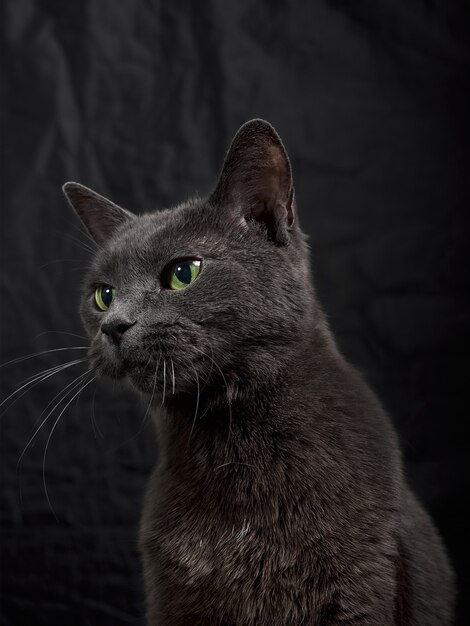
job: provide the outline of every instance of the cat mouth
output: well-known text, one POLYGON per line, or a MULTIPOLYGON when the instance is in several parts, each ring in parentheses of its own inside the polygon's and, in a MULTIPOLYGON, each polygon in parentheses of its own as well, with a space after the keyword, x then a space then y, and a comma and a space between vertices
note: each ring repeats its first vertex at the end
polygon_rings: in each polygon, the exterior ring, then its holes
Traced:
POLYGON ((92 346, 88 354, 90 361, 91 369, 95 370, 99 375, 115 379, 121 379, 127 377, 138 380, 147 378, 151 373, 154 378, 162 368, 164 360, 161 354, 151 354, 141 358, 137 346, 130 349, 125 349, 105 343, 104 345, 92 346))
POLYGON ((125 360, 117 361, 100 358, 96 363, 92 364, 92 368, 96 370, 100 376, 127 382, 132 387, 144 393, 156 394, 166 392, 174 393, 175 385, 175 373, 174 364, 162 358, 153 363, 149 360, 145 361, 135 361, 125 360))
POLYGON ((165 394, 174 394, 178 392, 190 392, 208 384, 209 379, 218 371, 217 366, 212 364, 212 359, 206 357, 202 351, 193 346, 188 348, 188 353, 184 355, 175 351, 173 346, 168 350, 162 349, 143 356, 134 347, 130 350, 107 350, 92 348, 89 355, 91 367, 98 375, 115 380, 119 380, 129 384, 133 388, 142 393, 158 395, 165 394))

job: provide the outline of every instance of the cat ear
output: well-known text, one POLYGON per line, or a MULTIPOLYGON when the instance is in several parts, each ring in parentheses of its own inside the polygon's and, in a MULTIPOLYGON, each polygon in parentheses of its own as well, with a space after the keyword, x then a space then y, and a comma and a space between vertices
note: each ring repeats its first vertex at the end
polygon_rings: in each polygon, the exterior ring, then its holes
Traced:
POLYGON ((116 229, 125 222, 135 219, 135 215, 117 205, 83 185, 73 182, 68 182, 63 185, 63 191, 69 202, 91 235, 98 245, 102 245, 108 241, 116 229))
POLYGON ((260 119, 254 119, 244 124, 236 134, 229 149, 215 190, 210 199, 212 204, 240 211, 242 218, 248 222, 254 220, 264 225, 270 238, 281 246, 289 242, 289 233, 294 223, 294 192, 290 162, 280 137, 269 123, 260 119))

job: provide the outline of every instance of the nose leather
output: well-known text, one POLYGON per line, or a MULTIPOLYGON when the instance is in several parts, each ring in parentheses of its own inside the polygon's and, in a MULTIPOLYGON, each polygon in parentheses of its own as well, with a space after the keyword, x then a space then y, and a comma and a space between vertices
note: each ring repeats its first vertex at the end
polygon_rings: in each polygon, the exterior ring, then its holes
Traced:
POLYGON ((108 320, 104 322, 101 326, 101 330, 104 335, 115 345, 119 345, 125 332, 130 328, 137 322, 131 321, 123 317, 117 317, 108 320))

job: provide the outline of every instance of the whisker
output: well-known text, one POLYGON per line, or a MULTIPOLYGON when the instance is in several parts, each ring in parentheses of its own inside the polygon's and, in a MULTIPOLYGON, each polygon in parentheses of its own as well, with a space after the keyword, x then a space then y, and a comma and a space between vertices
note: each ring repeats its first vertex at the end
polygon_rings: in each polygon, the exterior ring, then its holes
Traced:
MULTIPOLYGON (((66 258, 64 259, 59 259, 51 260, 45 263, 38 267, 38 270, 41 270, 52 265, 60 263, 69 262, 73 262, 78 263, 83 262, 83 259, 76 259, 66 258)), ((90 268, 91 270, 91 265, 90 268)))
POLYGON ((172 348, 172 350, 169 356, 172 357, 174 353, 177 343, 177 337, 173 334, 171 332, 170 336, 174 339, 174 344, 172 348))
POLYGON ((196 376, 197 390, 197 395, 196 406, 193 420, 191 428, 188 439, 188 447, 190 442, 191 438, 195 425, 199 406, 200 392, 199 377, 198 379, 197 371, 193 368, 192 368, 196 376))
MULTIPOLYGON (((90 234, 85 228, 81 228, 76 225, 77 224, 72 224, 72 225, 77 232, 81 235, 83 235, 89 240, 92 245, 91 246, 85 242, 77 238, 74 238, 85 245, 88 245, 90 249, 91 250, 95 253, 97 252, 96 251, 100 249, 100 247, 90 234)), ((74 236, 69 233, 69 236, 73 237, 74 236)))
POLYGON ((91 407, 91 420, 93 431, 96 439, 96 433, 98 432, 99 436, 103 439, 104 439, 104 437, 100 428, 95 418, 95 403, 96 389, 93 395, 91 407))
MULTIPOLYGON (((77 401, 75 405, 75 417, 78 422, 80 416, 79 414, 80 398, 80 394, 79 392, 77 399, 77 401)), ((96 368, 93 368, 93 372, 95 369, 96 368)), ((83 387, 82 388, 83 390, 83 387)))
POLYGON ((205 383, 204 384, 206 385, 210 379, 213 369, 214 360, 215 359, 211 358, 211 367, 209 373, 206 377, 205 383))
MULTIPOLYGON (((63 219, 64 224, 66 224, 67 228, 73 228, 79 235, 84 236, 89 240, 93 247, 90 246, 87 242, 83 241, 77 237, 72 234, 68 232, 66 236, 72 240, 80 245, 84 246, 87 251, 96 254, 97 250, 101 248, 85 228, 80 228, 74 223, 69 220, 63 219)), ((59 231, 58 229, 53 229, 53 232, 59 234, 62 239, 64 235, 63 231, 59 231)))
POLYGON ((64 413, 67 408, 72 402, 81 392, 81 391, 97 378, 97 376, 95 376, 83 384, 81 386, 77 393, 74 394, 63 408, 60 413, 53 425, 47 440, 45 449, 43 457, 43 481, 44 489, 47 501, 50 509, 57 521, 59 521, 53 509, 49 496, 47 489, 46 480, 46 458, 49 445, 54 431, 61 417, 64 413))
MULTIPOLYGON (((209 373, 205 376, 204 383, 202 389, 204 389, 210 379, 213 370, 213 366, 215 362, 213 358, 208 355, 203 351, 193 346, 194 349, 210 360, 210 368, 209 373)), ((220 372, 220 367, 219 370, 220 372)))
MULTIPOLYGON (((161 359, 161 354, 157 363, 154 376, 154 381, 151 396, 144 415, 141 422, 140 426, 137 432, 123 442, 118 445, 113 451, 118 450, 128 443, 136 438, 142 431, 146 422, 147 416, 148 416, 153 399, 156 388, 157 376, 159 364, 161 359)), ((150 356, 147 366, 150 361, 150 356)))
POLYGON ((165 400, 166 384, 166 362, 164 358, 163 359, 164 363, 163 376, 163 383, 164 381, 163 389, 163 394, 162 401, 160 405, 160 407, 163 406, 165 400))
POLYGON ((230 396, 227 382, 225 376, 213 357, 213 349, 210 345, 212 354, 212 360, 218 369, 223 379, 226 388, 229 413, 229 425, 227 438, 226 445, 226 451, 228 448, 231 434, 232 422, 232 409, 231 404, 232 400, 230 396))
POLYGON ((154 376, 154 382, 150 399, 139 430, 137 434, 140 433, 143 427, 150 409, 153 399, 156 387, 158 369, 160 361, 161 356, 157 363, 154 376))
MULTIPOLYGON (((96 254, 97 250, 93 248, 85 242, 72 235, 69 232, 68 237, 75 243, 83 250, 88 253, 90 253, 94 255, 96 254)), ((93 242, 92 238, 91 241, 93 242)))
POLYGON ((73 272, 84 272, 92 270, 94 268, 91 266, 82 266, 78 267, 72 268, 68 271, 73 272))
POLYGON ((84 349, 88 350, 90 346, 75 346, 73 347, 64 347, 46 350, 34 353, 20 357, 18 357, 0 365, 0 368, 13 364, 25 361, 26 360, 46 354, 69 350, 84 350, 84 349))
POLYGON ((175 377, 174 364, 172 359, 170 356, 170 360, 172 369, 172 395, 176 394, 175 393, 175 377))
POLYGON ((200 353, 207 358, 211 360, 211 361, 217 368, 222 377, 225 384, 228 392, 228 386, 227 384, 226 379, 220 367, 217 363, 213 357, 213 350, 212 353, 212 357, 200 349, 195 347, 196 346, 192 346, 193 349, 200 353))
POLYGON ((192 346, 194 350, 195 350, 210 359, 217 368, 224 382, 226 389, 227 395, 226 393, 229 412, 229 423, 228 434, 226 444, 226 448, 228 448, 230 438, 231 434, 232 420, 232 416, 231 399, 229 396, 229 391, 227 382, 225 376, 222 371, 220 367, 215 360, 213 356, 213 349, 211 345, 212 357, 208 355, 200 349, 192 346))
POLYGON ((80 385, 83 378, 89 373, 88 371, 82 373, 58 393, 48 404, 42 412, 33 428, 34 432, 32 436, 30 437, 19 458, 17 464, 17 471, 19 470, 23 458, 25 454, 30 447, 45 424, 54 411, 66 397, 70 393, 80 385), (47 415, 38 427, 36 429, 36 425, 49 407, 59 396, 62 396, 47 415), (65 391, 71 387, 70 391, 65 391))
POLYGON ((31 375, 20 381, 20 385, 29 381, 30 382, 34 382, 33 379, 37 379, 44 375, 48 374, 48 373, 61 368, 63 364, 60 364, 53 366, 42 371, 31 375))
POLYGON ((63 367, 73 363, 80 363, 88 361, 87 357, 80 359, 75 359, 71 361, 53 366, 42 371, 31 375, 22 380, 19 384, 26 383, 28 381, 33 382, 33 379, 38 379, 41 375, 46 374, 55 370, 63 367))
POLYGON ((25 389, 21 394, 0 413, 0 417, 4 415, 16 402, 18 400, 40 383, 52 376, 68 368, 80 363, 86 362, 87 359, 79 359, 67 363, 59 365, 42 372, 39 374, 35 375, 12 393, 0 403, 0 408, 2 406, 21 391, 25 389))
POLYGON ((169 335, 174 339, 174 344, 172 348, 172 350, 169 356, 172 369, 172 395, 175 395, 175 374, 174 363, 172 357, 176 348, 177 342, 177 337, 173 334, 169 335))
POLYGON ((241 465, 250 467, 254 468, 257 466, 252 465, 247 463, 241 462, 230 461, 230 462, 225 463, 216 467, 215 470, 231 465, 241 465))
POLYGON ((81 227, 76 223, 72 223, 68 220, 68 224, 72 226, 79 234, 84 236, 90 241, 92 245, 95 250, 99 248, 98 244, 97 243, 92 237, 86 228, 82 227, 81 227))
POLYGON ((63 334, 67 335, 86 340, 88 340, 88 337, 80 335, 67 331, 48 330, 50 331, 44 331, 35 336, 35 340, 36 339, 46 334, 63 334))

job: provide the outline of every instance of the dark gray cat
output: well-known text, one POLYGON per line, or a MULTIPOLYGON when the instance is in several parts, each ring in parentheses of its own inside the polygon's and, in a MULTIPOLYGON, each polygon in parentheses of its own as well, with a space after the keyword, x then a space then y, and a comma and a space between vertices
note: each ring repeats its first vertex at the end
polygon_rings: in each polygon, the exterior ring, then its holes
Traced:
POLYGON ((90 360, 99 373, 127 380, 142 396, 155 415, 161 458, 152 476, 145 499, 141 531, 149 625, 226 626, 400 625, 441 626, 451 624, 453 609, 453 575, 442 544, 432 523, 409 489, 403 475, 396 434, 381 405, 359 375, 338 352, 312 287, 307 243, 297 220, 290 164, 280 138, 268 123, 254 119, 239 130, 228 152, 216 189, 208 198, 189 201, 173 209, 136 216, 77 183, 66 183, 64 193, 100 247, 84 287, 81 314, 91 339, 90 360))

